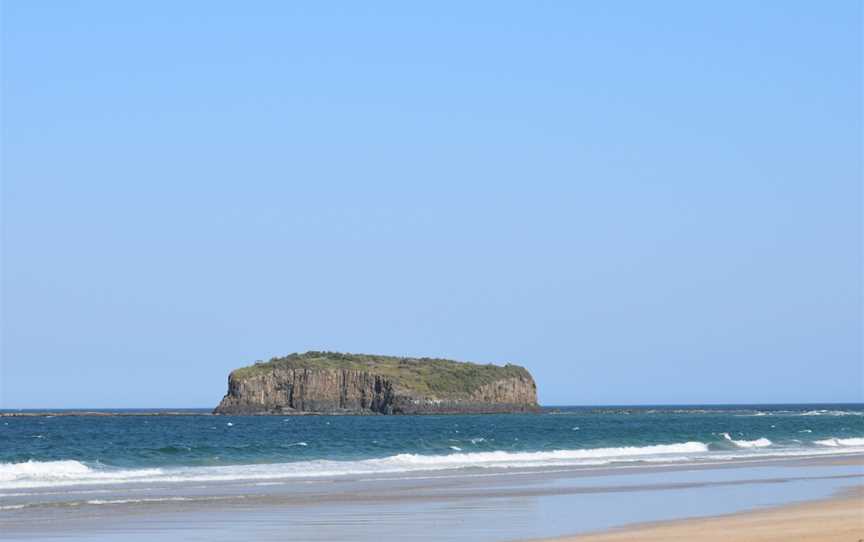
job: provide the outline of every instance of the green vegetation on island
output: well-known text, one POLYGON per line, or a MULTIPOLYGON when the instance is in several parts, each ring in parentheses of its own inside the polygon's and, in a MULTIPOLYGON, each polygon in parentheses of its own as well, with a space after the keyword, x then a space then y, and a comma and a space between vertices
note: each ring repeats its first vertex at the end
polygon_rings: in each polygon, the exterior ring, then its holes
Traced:
POLYGON ((275 357, 266 362, 261 361, 233 372, 234 378, 243 379, 278 369, 346 370, 368 372, 386 377, 402 388, 411 390, 415 393, 432 396, 440 394, 457 395, 468 395, 482 386, 511 378, 531 379, 530 373, 523 367, 511 364, 502 366, 491 364, 479 364, 436 358, 419 358, 317 351, 295 353, 282 357, 275 357))

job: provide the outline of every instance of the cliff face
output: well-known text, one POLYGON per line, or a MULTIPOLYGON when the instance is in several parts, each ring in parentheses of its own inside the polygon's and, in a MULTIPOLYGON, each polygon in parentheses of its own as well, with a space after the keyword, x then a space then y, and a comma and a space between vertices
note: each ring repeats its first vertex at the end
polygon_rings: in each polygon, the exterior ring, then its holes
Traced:
POLYGON ((531 412, 537 409, 536 384, 526 369, 513 365, 501 366, 464 363, 447 360, 416 359, 314 352, 295 354, 233 371, 229 376, 228 392, 215 410, 217 414, 291 414, 316 413, 400 414, 531 412))

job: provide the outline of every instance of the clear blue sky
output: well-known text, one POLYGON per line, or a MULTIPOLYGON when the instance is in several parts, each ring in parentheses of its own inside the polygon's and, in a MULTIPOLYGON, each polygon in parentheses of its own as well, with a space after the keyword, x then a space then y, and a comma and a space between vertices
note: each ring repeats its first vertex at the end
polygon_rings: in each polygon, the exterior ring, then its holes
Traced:
POLYGON ((535 374, 545 404, 831 401, 862 401, 862 4, 858 2, 411 2, 60 2, 8 0, 2 3, 2 349, 0 407, 212 407, 223 396, 228 370, 273 355, 316 349, 522 363, 535 374))

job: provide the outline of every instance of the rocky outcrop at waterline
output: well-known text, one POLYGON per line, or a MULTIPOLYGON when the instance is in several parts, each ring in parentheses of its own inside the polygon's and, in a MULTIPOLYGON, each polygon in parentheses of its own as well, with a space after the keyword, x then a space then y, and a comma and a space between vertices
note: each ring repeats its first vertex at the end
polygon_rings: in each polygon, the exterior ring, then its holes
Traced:
POLYGON ((527 369, 516 365, 483 365, 442 359, 394 357, 326 352, 309 352, 273 359, 233 371, 229 376, 227 393, 213 413, 220 414, 416 414, 532 412, 538 410, 536 384, 527 369))

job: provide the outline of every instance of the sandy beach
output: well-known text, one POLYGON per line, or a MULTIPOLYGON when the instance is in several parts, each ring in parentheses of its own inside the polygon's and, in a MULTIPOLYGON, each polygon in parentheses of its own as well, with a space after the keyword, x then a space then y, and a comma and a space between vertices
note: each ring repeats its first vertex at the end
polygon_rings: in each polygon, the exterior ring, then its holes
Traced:
POLYGON ((789 505, 765 510, 750 511, 719 517, 676 521, 628 527, 599 534, 563 537, 548 539, 543 542, 616 542, 637 540, 641 542, 682 541, 726 542, 733 541, 764 542, 832 542, 847 541, 858 542, 864 539, 864 489, 859 488, 848 495, 821 501, 789 505))

